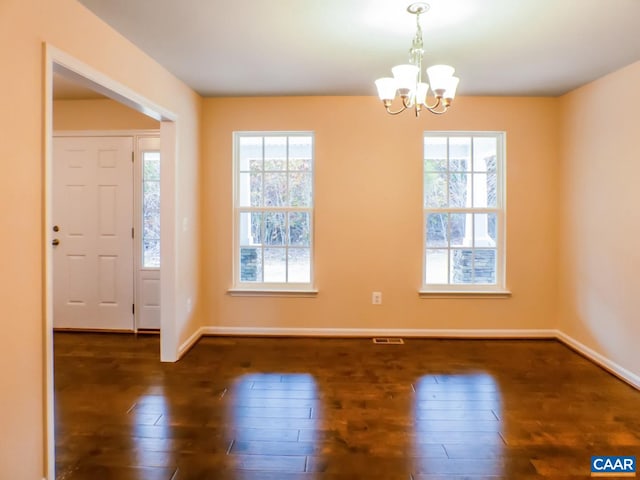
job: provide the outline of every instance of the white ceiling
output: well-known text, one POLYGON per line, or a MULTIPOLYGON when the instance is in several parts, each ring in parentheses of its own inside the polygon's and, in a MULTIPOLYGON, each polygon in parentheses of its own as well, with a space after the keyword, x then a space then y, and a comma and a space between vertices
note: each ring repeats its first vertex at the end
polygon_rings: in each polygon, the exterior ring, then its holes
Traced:
MULTIPOLYGON (((390 75, 390 66, 407 62, 408 50, 415 31, 415 18, 405 11, 410 1, 386 0, 78 0, 203 96, 308 95, 375 95, 374 79, 390 75)), ((446 63, 453 65, 461 79, 459 94, 467 95, 559 95, 640 59, 640 0, 430 0, 431 10, 422 17, 426 53, 424 64, 446 63)))

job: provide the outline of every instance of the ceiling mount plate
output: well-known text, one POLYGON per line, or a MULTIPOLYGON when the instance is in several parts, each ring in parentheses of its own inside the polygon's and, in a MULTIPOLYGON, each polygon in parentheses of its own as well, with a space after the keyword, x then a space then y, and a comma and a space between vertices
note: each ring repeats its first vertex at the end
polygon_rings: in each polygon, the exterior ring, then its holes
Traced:
POLYGON ((417 15, 422 14, 428 11, 430 7, 429 3, 421 2, 411 3, 407 8, 407 11, 412 14, 417 15))

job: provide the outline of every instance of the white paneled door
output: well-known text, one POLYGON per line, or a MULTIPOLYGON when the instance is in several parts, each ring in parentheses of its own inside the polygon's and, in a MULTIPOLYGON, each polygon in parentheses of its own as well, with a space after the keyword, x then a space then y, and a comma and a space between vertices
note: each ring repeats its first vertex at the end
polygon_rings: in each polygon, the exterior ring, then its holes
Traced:
POLYGON ((53 221, 53 237, 54 301, 54 328, 66 328, 112 330, 134 330, 133 299, 133 166, 132 161, 133 137, 53 137, 53 221))

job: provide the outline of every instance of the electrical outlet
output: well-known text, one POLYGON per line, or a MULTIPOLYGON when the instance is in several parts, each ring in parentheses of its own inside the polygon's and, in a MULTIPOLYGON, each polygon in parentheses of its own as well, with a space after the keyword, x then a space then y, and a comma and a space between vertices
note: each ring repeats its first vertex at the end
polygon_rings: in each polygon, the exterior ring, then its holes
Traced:
POLYGON ((187 300, 186 305, 186 307, 187 313, 191 313, 192 309, 192 300, 190 296, 187 300))
POLYGON ((382 293, 380 292, 372 292, 372 304, 377 305, 381 305, 382 303, 382 293))

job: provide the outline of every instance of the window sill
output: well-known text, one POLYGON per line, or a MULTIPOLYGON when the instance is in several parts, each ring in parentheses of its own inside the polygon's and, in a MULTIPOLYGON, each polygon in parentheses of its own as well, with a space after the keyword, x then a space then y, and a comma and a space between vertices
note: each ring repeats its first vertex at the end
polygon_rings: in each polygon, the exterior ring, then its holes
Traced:
POLYGON ((226 291, 231 296, 241 296, 264 297, 316 297, 318 294, 318 290, 313 289, 301 290, 271 289, 230 289, 226 291))
POLYGON ((468 291, 460 290, 420 290, 419 293, 420 298, 457 298, 474 299, 499 298, 501 299, 506 298, 510 298, 512 295, 511 291, 505 289, 503 290, 466 290, 468 291))

